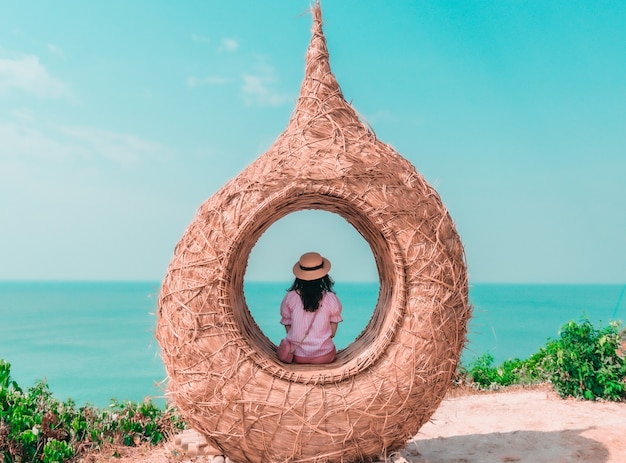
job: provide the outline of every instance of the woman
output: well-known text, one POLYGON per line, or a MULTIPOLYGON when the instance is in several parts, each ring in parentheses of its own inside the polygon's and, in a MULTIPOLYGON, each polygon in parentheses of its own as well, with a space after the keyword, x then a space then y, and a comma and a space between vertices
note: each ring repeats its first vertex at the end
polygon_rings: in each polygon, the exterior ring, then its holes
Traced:
POLYGON ((331 267, 330 261, 314 251, 302 255, 293 268, 293 272, 296 278, 283 300, 280 308, 281 322, 285 327, 287 334, 287 338, 295 347, 293 363, 302 363, 319 364, 332 362, 336 355, 336 348, 332 339, 336 334, 338 323, 342 321, 341 314, 342 307, 340 301, 332 290, 334 283, 328 274, 331 267))

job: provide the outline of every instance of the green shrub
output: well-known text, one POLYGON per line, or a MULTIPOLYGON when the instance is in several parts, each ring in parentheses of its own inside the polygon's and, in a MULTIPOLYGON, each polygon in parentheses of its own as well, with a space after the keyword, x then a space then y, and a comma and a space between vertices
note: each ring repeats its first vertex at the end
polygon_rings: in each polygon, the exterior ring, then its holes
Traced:
POLYGON ((517 371, 520 377, 520 384, 535 384, 549 382, 551 374, 548 353, 545 348, 541 348, 539 351, 532 355, 527 359, 520 363, 517 371))
POLYGON ((571 321, 561 327, 559 339, 547 342, 546 348, 551 375, 550 380, 561 397, 572 396, 589 400, 602 399, 618 401, 626 397, 626 361, 618 355, 618 349, 620 345, 619 324, 614 322, 601 329, 596 329, 588 320, 584 319, 579 323, 571 321))
POLYGON ((494 358, 491 354, 487 353, 478 358, 470 364, 466 374, 468 380, 474 385, 482 389, 492 389, 509 386, 515 384, 533 384, 543 382, 546 380, 544 353, 541 351, 527 360, 511 359, 504 361, 500 366, 493 366, 494 358))
POLYGON ((45 445, 43 449, 43 463, 62 463, 71 459, 74 454, 74 450, 72 446, 65 441, 59 441, 55 439, 50 439, 45 445))
POLYGON ((64 403, 54 399, 45 382, 40 382, 24 392, 10 376, 10 364, 0 359, 0 455, 2 463, 23 463, 41 461, 45 463, 61 463, 71 461, 80 455, 109 443, 119 445, 136 445, 145 442, 155 445, 160 442, 167 434, 184 428, 184 424, 172 409, 162 410, 149 401, 138 404, 127 402, 121 403, 113 400, 110 406, 102 410, 86 405, 77 409, 74 402, 70 399, 64 403))
POLYGON ((114 399, 108 410, 104 413, 102 422, 105 424, 102 430, 104 434, 115 437, 118 442, 130 447, 146 441, 154 446, 165 438, 165 431, 172 428, 183 428, 183 422, 165 413, 150 401, 139 404, 131 402, 118 402, 114 399))
POLYGON ((571 321, 561 327, 559 340, 548 340, 546 345, 526 360, 515 359, 506 361, 500 366, 493 366, 494 357, 490 354, 485 354, 471 363, 466 373, 467 380, 478 388, 489 389, 516 384, 528 384, 550 382, 562 398, 570 396, 590 400, 599 399, 619 401, 626 398, 626 360, 619 355, 619 347, 625 331, 619 331, 619 324, 614 322, 601 329, 595 329, 588 320, 584 319, 579 323, 571 321))
POLYGON ((468 376, 470 380, 481 388, 493 388, 499 386, 507 386, 518 382, 519 376, 517 369, 521 362, 519 359, 508 360, 498 367, 493 367, 494 358, 491 354, 486 353, 473 362, 468 370, 468 376))

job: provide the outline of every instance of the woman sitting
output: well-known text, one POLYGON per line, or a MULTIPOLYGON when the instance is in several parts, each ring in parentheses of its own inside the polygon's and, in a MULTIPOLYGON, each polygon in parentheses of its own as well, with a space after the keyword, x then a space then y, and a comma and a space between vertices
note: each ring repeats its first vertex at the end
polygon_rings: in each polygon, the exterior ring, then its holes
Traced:
POLYGON ((320 364, 333 362, 336 355, 336 348, 332 339, 336 334, 338 323, 342 321, 341 315, 342 307, 338 298, 332 290, 334 283, 328 274, 331 267, 330 261, 314 251, 302 255, 293 268, 295 280, 282 301, 280 309, 281 317, 281 322, 285 327, 287 334, 287 340, 295 347, 293 362, 298 363, 320 364))

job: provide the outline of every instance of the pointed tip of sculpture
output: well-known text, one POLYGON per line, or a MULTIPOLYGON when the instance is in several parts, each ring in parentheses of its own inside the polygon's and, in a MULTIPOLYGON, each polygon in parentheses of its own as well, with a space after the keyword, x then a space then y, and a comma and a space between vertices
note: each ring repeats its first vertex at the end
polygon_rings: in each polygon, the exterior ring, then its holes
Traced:
POLYGON ((325 36, 323 30, 323 22, 320 2, 316 1, 312 7, 311 12, 313 17, 312 32, 311 40, 307 52, 307 68, 317 63, 328 66, 328 51, 325 36))
POLYGON ((359 132, 359 136, 376 137, 372 129, 362 122, 354 109, 345 99, 339 84, 331 69, 330 58, 324 33, 320 1, 316 1, 311 8, 313 20, 310 43, 307 49, 304 78, 302 82, 298 99, 287 130, 300 132, 308 142, 324 139, 339 127, 350 126, 352 131, 359 132))
POLYGON ((313 19, 310 42, 306 54, 305 72, 296 109, 296 119, 311 119, 313 115, 324 112, 320 106, 331 106, 338 107, 347 106, 338 83, 330 67, 330 59, 325 36, 323 30, 323 22, 320 2, 316 1, 312 6, 311 11, 313 19))
POLYGON ((314 29, 319 29, 321 32, 322 24, 322 19, 321 4, 319 0, 316 0, 311 8, 311 10, 313 17, 314 21, 313 26, 314 29))

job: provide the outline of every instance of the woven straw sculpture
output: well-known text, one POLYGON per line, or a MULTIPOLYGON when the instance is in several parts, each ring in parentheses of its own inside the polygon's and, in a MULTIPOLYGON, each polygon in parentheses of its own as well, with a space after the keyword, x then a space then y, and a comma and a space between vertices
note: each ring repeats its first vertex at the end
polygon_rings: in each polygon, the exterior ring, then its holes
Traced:
POLYGON ((211 444, 236 462, 338 462, 369 461, 403 446, 435 412, 451 382, 464 343, 470 310, 463 248, 452 222, 438 195, 408 161, 375 137, 345 100, 330 68, 319 3, 313 8, 314 23, 301 92, 289 124, 270 149, 204 203, 179 242, 162 285, 156 332, 168 376, 168 396, 189 425, 204 435, 211 444), (304 209, 324 210, 344 217, 368 242, 375 258, 380 280, 380 295, 371 320, 362 334, 329 365, 285 365, 276 359, 276 346, 259 330, 248 309, 243 291, 243 279, 251 250, 264 231, 287 214, 304 209))

